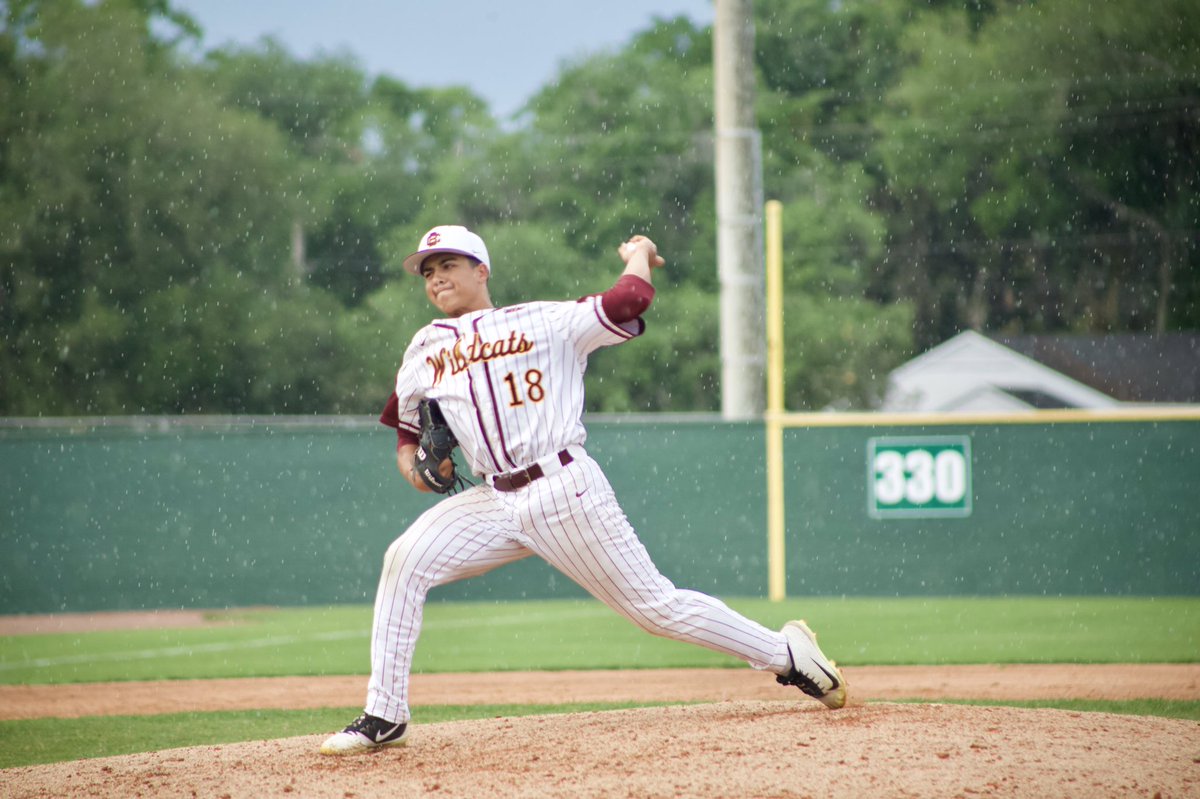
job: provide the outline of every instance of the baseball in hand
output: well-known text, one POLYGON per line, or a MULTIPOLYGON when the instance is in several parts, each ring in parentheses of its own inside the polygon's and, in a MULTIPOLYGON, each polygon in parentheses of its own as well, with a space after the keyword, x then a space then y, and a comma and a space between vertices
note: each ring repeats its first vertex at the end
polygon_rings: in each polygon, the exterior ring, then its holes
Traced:
POLYGON ((663 266, 665 261, 657 252, 657 248, 653 241, 642 235, 635 235, 619 246, 619 253, 623 261, 627 263, 633 256, 639 245, 644 244, 648 244, 649 252, 647 253, 649 264, 651 268, 663 266))
POLYGON ((622 246, 631 248, 635 247, 638 242, 646 240, 644 236, 638 235, 634 235, 625 241, 622 246))

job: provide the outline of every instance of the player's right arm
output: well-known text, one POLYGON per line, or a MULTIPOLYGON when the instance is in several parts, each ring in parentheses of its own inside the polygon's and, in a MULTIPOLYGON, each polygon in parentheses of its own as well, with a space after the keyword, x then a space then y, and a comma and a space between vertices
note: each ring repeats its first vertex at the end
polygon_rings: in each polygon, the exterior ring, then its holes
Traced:
POLYGON ((658 253, 655 243, 647 237, 639 234, 632 237, 618 247, 618 253, 626 265, 623 275, 632 275, 652 284, 652 269, 665 266, 665 261, 658 253))
POLYGON ((647 237, 637 234, 618 248, 618 253, 625 263, 625 269, 612 288, 600 295, 605 313, 612 322, 621 325, 639 318, 650 306, 655 292, 651 279, 651 270, 664 266, 665 260, 657 254, 656 244, 647 237))

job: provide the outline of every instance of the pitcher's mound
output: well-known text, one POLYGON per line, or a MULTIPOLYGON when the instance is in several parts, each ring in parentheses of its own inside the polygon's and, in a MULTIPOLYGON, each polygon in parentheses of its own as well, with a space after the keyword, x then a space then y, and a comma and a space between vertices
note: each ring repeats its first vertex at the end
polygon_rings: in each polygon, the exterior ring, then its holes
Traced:
POLYGON ((1200 727, 1195 722, 1094 713, 948 705, 872 704, 831 712, 815 703, 791 701, 733 701, 714 704, 415 725, 408 746, 340 759, 317 754, 322 736, 192 748, 5 770, 0 779, 8 797, 175 797, 330 797, 336 799, 411 796, 478 797, 809 797, 918 796, 922 797, 1179 796, 1200 794, 1200 727))

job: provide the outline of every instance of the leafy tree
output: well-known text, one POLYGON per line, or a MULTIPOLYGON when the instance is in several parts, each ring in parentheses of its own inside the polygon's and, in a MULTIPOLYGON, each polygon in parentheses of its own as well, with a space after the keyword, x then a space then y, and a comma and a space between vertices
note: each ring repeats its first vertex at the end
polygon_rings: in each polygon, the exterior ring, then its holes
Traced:
POLYGON ((928 341, 962 327, 1016 330, 1160 330, 1197 325, 1194 231, 1200 205, 1196 189, 1200 149, 1191 118, 1200 92, 1200 65, 1194 44, 1200 21, 1195 4, 1172 0, 1148 4, 1112 3, 1100 8, 1072 0, 1051 0, 1008 8, 977 28, 960 13, 933 14, 906 32, 906 47, 916 62, 892 96, 893 109, 879 120, 887 135, 878 148, 892 180, 897 258, 889 280, 909 284, 919 303, 928 341), (953 308, 941 325, 936 313, 953 308))
POLYGON ((205 69, 227 104, 257 114, 274 123, 305 156, 319 160, 349 157, 348 149, 358 145, 361 135, 361 112, 366 102, 367 88, 365 78, 357 63, 350 56, 320 56, 310 61, 298 60, 273 38, 267 36, 255 47, 227 47, 210 52, 205 59, 205 69))
POLYGON ((388 270, 388 243, 397 227, 413 228, 414 218, 431 202, 426 190, 444 163, 454 164, 496 129, 483 101, 465 89, 415 89, 387 76, 370 82, 355 61, 347 56, 321 56, 307 61, 298 59, 269 37, 253 48, 230 48, 209 53, 204 66, 227 102, 266 119, 288 136, 292 157, 298 161, 302 214, 295 222, 297 268, 309 284, 329 291, 351 308, 384 283, 388 270))
POLYGON ((13 66, 18 77, 12 98, 21 122, 7 143, 4 193, 0 197, 0 217, 6 220, 3 239, 3 406, 7 413, 110 413, 155 412, 171 407, 146 402, 147 369, 176 370, 181 363, 154 354, 166 343, 158 324, 164 297, 177 298, 173 311, 179 318, 204 311, 202 291, 214 275, 235 275, 244 290, 220 300, 220 312, 235 317, 253 294, 278 283, 286 262, 289 170, 278 135, 267 126, 219 106, 184 72, 173 67, 162 51, 146 48, 149 20, 132 4, 47 3, 22 31, 23 42, 13 66), (186 287, 199 294, 189 301, 186 287))
POLYGON ((529 138, 541 161, 533 165, 532 195, 528 204, 541 216, 560 226, 568 246, 593 255, 610 252, 613 245, 649 224, 662 251, 672 254, 674 268, 668 280, 711 278, 713 261, 700 258, 715 251, 715 242, 703 240, 712 230, 692 212, 713 190, 711 135, 711 36, 683 17, 661 22, 616 53, 591 56, 566 67, 554 81, 531 99, 529 138))
MULTIPOLYGON (((0 48, 0 413, 376 412, 410 336, 432 315, 420 284, 399 268, 428 226, 459 221, 483 233, 493 254, 496 302, 571 298, 607 289, 620 267, 613 248, 635 230, 651 233, 669 261, 643 342, 598 353, 589 370, 589 408, 595 411, 714 410, 720 406, 710 31, 682 18, 659 20, 622 47, 570 61, 503 130, 480 98, 463 88, 424 88, 366 74, 348 54, 298 59, 272 39, 187 60, 178 46, 199 34, 195 23, 164 0, 14 0, 3 5, 0 48)), ((876 3, 869 0, 780 0, 756 5, 758 97, 766 195, 785 204, 787 403, 791 408, 868 407, 878 399, 886 372, 904 358, 967 327, 1005 331, 1169 329, 1200 325, 1196 109, 1200 13, 1182 0, 1088 6, 1077 0, 876 3)))
POLYGON ((870 208, 868 198, 874 184, 857 163, 836 164, 815 150, 809 152, 806 164, 796 164, 780 191, 785 191, 783 227, 784 291, 785 404, 789 409, 868 408, 877 406, 885 390, 887 373, 909 357, 912 347, 912 306, 903 300, 881 304, 866 295, 873 268, 885 254, 886 220, 870 208))
POLYGON ((262 118, 288 138, 288 156, 296 161, 300 202, 293 220, 292 258, 294 271, 312 284, 329 290, 351 304, 382 283, 382 268, 376 245, 386 204, 371 194, 373 158, 365 151, 368 96, 366 77, 350 57, 320 57, 311 61, 298 60, 276 41, 268 37, 254 48, 225 48, 208 54, 203 67, 226 104, 262 118))
POLYGON ((865 160, 874 136, 870 122, 899 76, 905 55, 900 46, 900 37, 912 14, 905 3, 882 3, 860 0, 832 4, 824 0, 792 0, 755 5, 756 61, 760 74, 759 122, 772 149, 784 157, 802 161, 812 147, 837 160, 865 160))
POLYGON ((868 157, 876 135, 868 120, 878 111, 902 61, 898 35, 908 15, 903 5, 854 2, 831 4, 814 0, 795 0, 756 6, 757 64, 761 74, 758 111, 764 142, 764 180, 768 196, 784 202, 786 406, 795 409, 872 407, 881 396, 887 373, 911 353, 911 307, 899 297, 884 298, 869 292, 879 263, 886 258, 887 219, 874 201, 885 178, 868 157))

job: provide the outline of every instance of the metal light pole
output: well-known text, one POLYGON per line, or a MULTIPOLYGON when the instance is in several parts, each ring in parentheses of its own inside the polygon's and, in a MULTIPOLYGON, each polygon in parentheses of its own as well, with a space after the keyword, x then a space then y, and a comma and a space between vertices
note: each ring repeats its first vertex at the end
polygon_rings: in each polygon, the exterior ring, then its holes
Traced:
POLYGON ((718 275, 721 289, 720 312, 722 379, 722 414, 725 419, 760 419, 765 408, 765 321, 763 277, 762 170, 761 139, 754 115, 755 78, 752 0, 715 0, 714 44, 715 140, 718 275))

